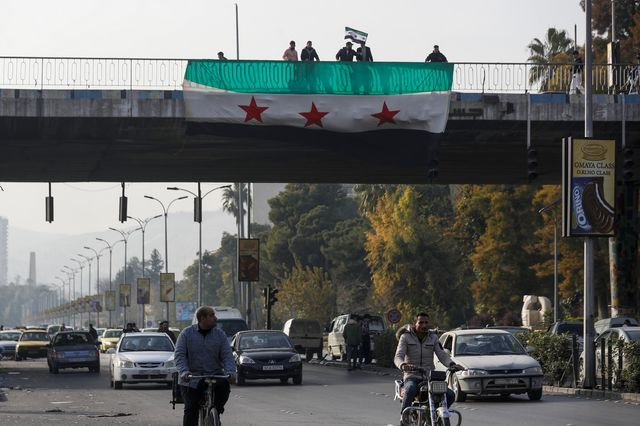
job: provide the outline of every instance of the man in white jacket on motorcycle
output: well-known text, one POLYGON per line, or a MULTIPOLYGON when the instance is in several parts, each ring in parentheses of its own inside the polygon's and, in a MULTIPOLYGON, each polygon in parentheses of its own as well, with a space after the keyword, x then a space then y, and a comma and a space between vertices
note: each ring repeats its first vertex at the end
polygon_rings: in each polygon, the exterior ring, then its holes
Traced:
MULTIPOLYGON (((428 328, 428 314, 420 311, 415 318, 415 323, 410 326, 400 336, 394 359, 394 364, 403 371, 404 389, 401 412, 412 404, 418 392, 418 385, 423 379, 420 372, 411 371, 417 366, 429 371, 435 368, 433 359, 434 353, 445 366, 456 366, 448 354, 442 347, 435 332, 431 332, 428 328)), ((448 388, 446 397, 448 407, 452 405, 455 399, 455 393, 448 388)))

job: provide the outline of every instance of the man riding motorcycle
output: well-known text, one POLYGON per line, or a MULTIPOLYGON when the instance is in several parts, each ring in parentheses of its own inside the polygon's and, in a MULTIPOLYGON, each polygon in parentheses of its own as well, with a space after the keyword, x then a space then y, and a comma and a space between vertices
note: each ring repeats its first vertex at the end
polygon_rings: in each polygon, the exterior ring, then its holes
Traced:
MULTIPOLYGON (((429 371, 435 369, 433 358, 434 352, 443 365, 462 368, 452 361, 448 353, 444 351, 438 339, 437 333, 428 330, 428 314, 422 311, 416 315, 414 324, 401 329, 405 332, 398 332, 399 340, 394 359, 394 364, 403 371, 404 391, 401 412, 412 404, 419 390, 418 385, 423 379, 421 373, 412 370, 417 366, 429 371)), ((455 399, 455 393, 449 388, 446 395, 447 405, 451 406, 455 399)))

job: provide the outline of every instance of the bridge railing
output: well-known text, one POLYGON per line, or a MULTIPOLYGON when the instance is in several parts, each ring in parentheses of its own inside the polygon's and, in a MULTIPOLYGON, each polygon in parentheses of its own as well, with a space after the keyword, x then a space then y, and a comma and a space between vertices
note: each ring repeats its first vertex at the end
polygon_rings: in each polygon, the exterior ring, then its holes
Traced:
MULTIPOLYGON (((0 57, 0 88, 11 89, 41 89, 150 90, 181 90, 184 76, 188 61, 183 59, 60 58, 26 57, 0 57)), ((508 93, 567 92, 572 78, 572 64, 494 63, 470 63, 455 63, 452 90, 463 92, 498 93, 508 93)), ((614 91, 628 91, 634 78, 638 79, 635 66, 630 64, 611 65, 607 64, 594 64, 592 72, 593 88, 595 93, 606 93, 614 91)))

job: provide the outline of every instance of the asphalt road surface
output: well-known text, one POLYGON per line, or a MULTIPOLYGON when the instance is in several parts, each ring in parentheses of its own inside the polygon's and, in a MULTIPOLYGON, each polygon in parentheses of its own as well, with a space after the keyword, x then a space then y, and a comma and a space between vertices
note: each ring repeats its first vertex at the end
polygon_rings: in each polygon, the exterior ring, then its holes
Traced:
MULTIPOLYGON (((45 360, 0 361, 0 385, 4 390, 5 398, 0 403, 0 425, 180 425, 182 421, 182 404, 173 411, 169 402, 171 392, 165 386, 149 385, 126 385, 121 391, 109 388, 108 355, 102 355, 102 373, 97 375, 86 370, 64 370, 58 375, 49 374, 45 360)), ((230 399, 222 419, 224 426, 237 425, 378 425, 399 424, 399 401, 393 401, 393 376, 369 371, 347 371, 343 368, 313 364, 305 364, 303 386, 282 385, 277 381, 249 381, 247 386, 233 386, 230 399)), ((513 396, 506 400, 494 397, 470 398, 464 403, 459 403, 454 406, 463 413, 463 425, 501 425, 562 425, 637 425, 640 414, 640 407, 636 404, 544 394, 542 401, 532 402, 524 396, 513 396)))

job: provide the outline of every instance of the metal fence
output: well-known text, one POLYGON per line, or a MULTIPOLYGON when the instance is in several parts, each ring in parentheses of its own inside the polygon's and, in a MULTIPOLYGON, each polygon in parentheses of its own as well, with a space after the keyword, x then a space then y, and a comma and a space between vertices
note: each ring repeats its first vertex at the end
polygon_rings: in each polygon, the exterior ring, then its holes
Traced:
MULTIPOLYGON (((181 90, 185 71, 188 61, 183 59, 160 59, 74 58, 0 57, 0 88, 15 89, 114 89, 181 90)), ((491 63, 454 63, 453 90, 463 92, 496 93, 510 93, 567 92, 572 78, 572 64, 491 63)), ((594 64, 592 71, 593 89, 595 93, 605 93, 637 91, 638 72, 636 66, 629 64, 614 65, 604 64, 594 64)))

